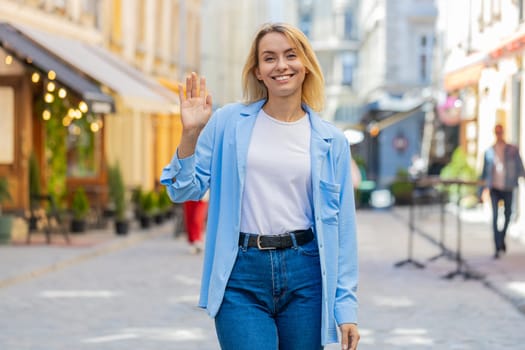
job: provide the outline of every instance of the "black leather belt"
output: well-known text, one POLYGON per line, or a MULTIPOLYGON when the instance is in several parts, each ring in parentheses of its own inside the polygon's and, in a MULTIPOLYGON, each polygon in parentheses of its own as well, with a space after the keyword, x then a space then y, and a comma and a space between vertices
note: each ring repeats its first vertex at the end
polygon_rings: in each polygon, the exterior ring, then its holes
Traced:
POLYGON ((306 244, 314 239, 314 235, 312 229, 310 228, 306 230, 299 230, 279 235, 260 235, 240 232, 239 241, 239 246, 244 246, 245 238, 248 234, 248 247, 256 247, 261 250, 278 249, 284 249, 293 247, 294 245, 292 238, 292 234, 294 234, 297 246, 306 244))

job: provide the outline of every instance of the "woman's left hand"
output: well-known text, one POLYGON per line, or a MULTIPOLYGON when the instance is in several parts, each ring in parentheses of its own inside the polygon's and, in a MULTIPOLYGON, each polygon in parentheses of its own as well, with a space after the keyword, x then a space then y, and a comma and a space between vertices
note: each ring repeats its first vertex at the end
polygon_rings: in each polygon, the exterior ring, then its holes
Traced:
POLYGON ((352 323, 349 323, 340 325, 341 337, 341 342, 342 350, 356 350, 358 342, 360 338, 357 325, 352 323))

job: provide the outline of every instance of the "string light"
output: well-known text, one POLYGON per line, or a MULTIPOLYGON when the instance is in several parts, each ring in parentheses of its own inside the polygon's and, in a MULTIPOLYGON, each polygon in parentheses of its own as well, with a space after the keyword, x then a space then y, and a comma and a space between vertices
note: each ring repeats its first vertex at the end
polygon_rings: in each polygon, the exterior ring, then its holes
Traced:
POLYGON ((5 64, 7 65, 11 65, 13 62, 13 57, 11 55, 7 55, 5 58, 5 64))
POLYGON ((63 126, 67 127, 71 124, 72 120, 69 116, 65 116, 62 120, 62 122, 63 126))
POLYGON ((87 113, 88 111, 88 106, 85 101, 80 101, 79 104, 79 110, 83 113, 87 113))
POLYGON ((97 133, 100 129, 100 125, 96 122, 94 122, 90 124, 90 128, 93 133, 97 133))
POLYGON ((50 93, 51 92, 55 91, 56 86, 54 82, 53 83, 52 81, 48 83, 47 85, 47 89, 50 93))
POLYGON ((47 121, 50 120, 51 116, 51 112, 47 109, 43 111, 42 116, 43 120, 47 121))
POLYGON ((54 95, 50 93, 46 93, 44 97, 45 102, 50 103, 52 103, 54 100, 54 95))
POLYGON ((56 78, 56 74, 55 71, 51 70, 48 73, 48 79, 53 80, 57 79, 56 78))
POLYGON ((40 81, 40 74, 36 72, 34 72, 31 77, 32 82, 36 84, 37 83, 40 81))
POLYGON ((67 92, 64 88, 60 88, 58 91, 58 96, 63 99, 64 98, 67 96, 67 92))

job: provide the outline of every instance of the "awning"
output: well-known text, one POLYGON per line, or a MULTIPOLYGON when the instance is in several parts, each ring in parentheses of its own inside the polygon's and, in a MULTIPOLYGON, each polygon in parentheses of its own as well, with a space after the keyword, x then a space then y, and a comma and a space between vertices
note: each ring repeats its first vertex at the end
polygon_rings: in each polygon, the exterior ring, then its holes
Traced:
POLYGON ((178 111, 178 96, 162 86, 156 81, 147 77, 144 73, 136 69, 105 49, 100 47, 63 37, 56 36, 27 26, 17 25, 19 30, 57 55, 72 66, 81 71, 96 81, 104 85, 117 94, 125 106, 129 108, 152 113, 174 113, 178 111))
POLYGON ((446 91, 451 91, 458 90, 467 86, 476 84, 478 83, 483 69, 486 65, 483 63, 479 63, 470 65, 455 71, 449 73, 445 75, 444 80, 444 86, 446 91))
POLYGON ((101 88, 96 84, 85 78, 78 72, 68 66, 39 45, 25 36, 12 26, 6 23, 0 23, 0 45, 7 52, 14 56, 23 63, 32 65, 41 71, 46 73, 53 70, 56 74, 56 80, 73 91, 87 103, 91 111, 95 113, 109 113, 114 111, 114 102, 112 97, 102 92, 101 88))
POLYGON ((508 55, 513 53, 522 52, 525 47, 525 27, 518 30, 509 37, 501 42, 498 46, 490 50, 490 57, 493 59, 498 59, 503 56, 508 55))

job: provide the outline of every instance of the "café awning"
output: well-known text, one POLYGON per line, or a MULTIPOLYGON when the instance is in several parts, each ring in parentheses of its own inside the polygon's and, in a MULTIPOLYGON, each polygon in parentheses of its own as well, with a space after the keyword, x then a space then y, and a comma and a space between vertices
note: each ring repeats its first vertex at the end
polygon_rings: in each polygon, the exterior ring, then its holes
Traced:
POLYGON ((0 23, 0 46, 7 52, 26 64, 31 65, 46 74, 50 71, 56 72, 56 80, 74 92, 87 103, 91 111, 95 113, 110 113, 114 111, 114 101, 112 97, 106 94, 101 90, 100 86, 86 78, 80 73, 70 67, 36 42, 27 37, 14 27, 7 23, 0 23))
POLYGON ((41 31, 28 26, 17 25, 18 29, 26 35, 57 55, 65 61, 94 80, 105 86, 115 93, 126 107, 144 112, 155 113, 174 113, 178 111, 178 96, 160 84, 109 51, 101 47, 41 31))

